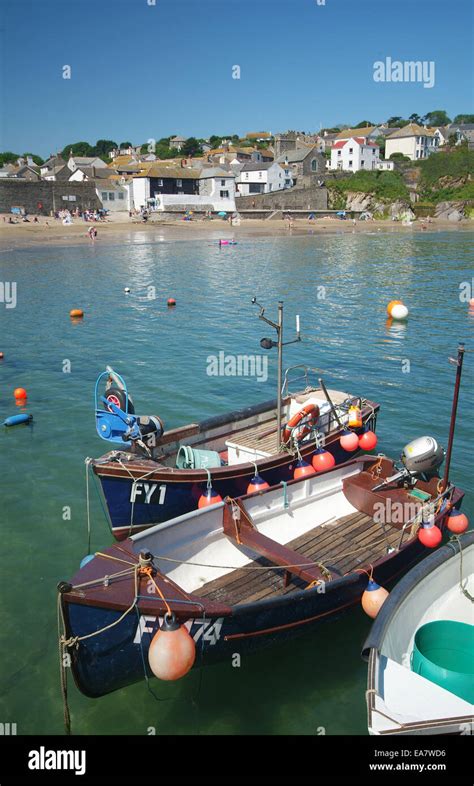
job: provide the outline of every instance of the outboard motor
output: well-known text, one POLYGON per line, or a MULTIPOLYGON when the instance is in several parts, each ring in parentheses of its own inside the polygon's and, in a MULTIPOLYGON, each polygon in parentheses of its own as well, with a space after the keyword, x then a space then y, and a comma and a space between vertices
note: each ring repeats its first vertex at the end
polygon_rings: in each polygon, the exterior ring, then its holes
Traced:
POLYGON ((429 436, 424 436, 415 439, 405 446, 401 454, 401 460, 408 471, 412 474, 424 475, 430 477, 437 474, 437 471, 443 462, 445 456, 445 452, 441 445, 433 438, 429 436))

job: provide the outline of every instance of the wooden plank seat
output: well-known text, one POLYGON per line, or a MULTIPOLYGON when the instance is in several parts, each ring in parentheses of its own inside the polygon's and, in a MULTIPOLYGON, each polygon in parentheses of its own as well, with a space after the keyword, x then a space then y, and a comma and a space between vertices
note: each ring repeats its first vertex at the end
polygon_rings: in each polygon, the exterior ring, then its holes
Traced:
POLYGON ((254 525, 251 518, 243 506, 240 500, 226 500, 226 506, 223 516, 223 524, 224 532, 228 538, 238 545, 247 546, 273 564, 285 566, 285 582, 287 583, 288 574, 296 575, 309 583, 325 579, 322 572, 312 560, 305 557, 293 550, 260 533, 254 525), (233 519, 232 509, 238 513, 238 520, 233 519))

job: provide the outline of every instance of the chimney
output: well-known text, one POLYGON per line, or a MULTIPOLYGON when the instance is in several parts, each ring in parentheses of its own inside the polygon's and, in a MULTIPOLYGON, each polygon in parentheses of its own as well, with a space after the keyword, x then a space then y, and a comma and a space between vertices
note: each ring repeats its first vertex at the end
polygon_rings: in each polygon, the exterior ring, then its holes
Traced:
POLYGON ((27 165, 29 166, 33 166, 34 164, 32 157, 29 154, 27 157, 27 165))

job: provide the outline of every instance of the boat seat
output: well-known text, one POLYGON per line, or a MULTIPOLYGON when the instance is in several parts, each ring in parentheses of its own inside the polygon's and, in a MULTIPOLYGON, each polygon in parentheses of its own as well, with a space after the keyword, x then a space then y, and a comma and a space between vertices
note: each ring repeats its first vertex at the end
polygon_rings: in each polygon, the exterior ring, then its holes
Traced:
POLYGON ((224 511, 223 522, 224 534, 236 544, 248 547, 258 554, 276 565, 285 565, 287 574, 295 575, 309 583, 316 581, 326 581, 327 579, 315 563, 311 560, 264 535, 257 530, 251 518, 240 502, 226 500, 226 507, 224 511), (236 523, 232 516, 232 504, 236 505, 240 511, 240 520, 236 523))

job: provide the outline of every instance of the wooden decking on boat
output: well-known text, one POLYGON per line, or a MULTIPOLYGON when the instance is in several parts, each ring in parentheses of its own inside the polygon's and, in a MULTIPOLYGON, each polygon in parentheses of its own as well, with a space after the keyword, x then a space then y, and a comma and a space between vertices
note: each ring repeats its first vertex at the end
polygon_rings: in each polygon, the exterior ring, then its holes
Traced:
MULTIPOLYGON (((286 548, 290 549, 328 570, 333 578, 348 573, 359 567, 364 567, 386 555, 388 547, 396 547, 400 539, 400 530, 387 525, 383 526, 364 513, 356 512, 322 526, 316 527, 287 544, 286 548)), ((248 565, 204 585, 192 594, 215 601, 225 602, 231 605, 253 602, 274 595, 282 595, 307 587, 307 582, 295 576, 291 576, 287 587, 284 581, 285 573, 284 569, 274 567, 270 561, 262 557, 248 565)))
POLYGON ((254 426, 235 432, 236 433, 228 438, 230 442, 235 443, 241 446, 273 454, 278 452, 279 447, 276 436, 277 432, 277 420, 275 414, 274 418, 269 419, 254 426))

